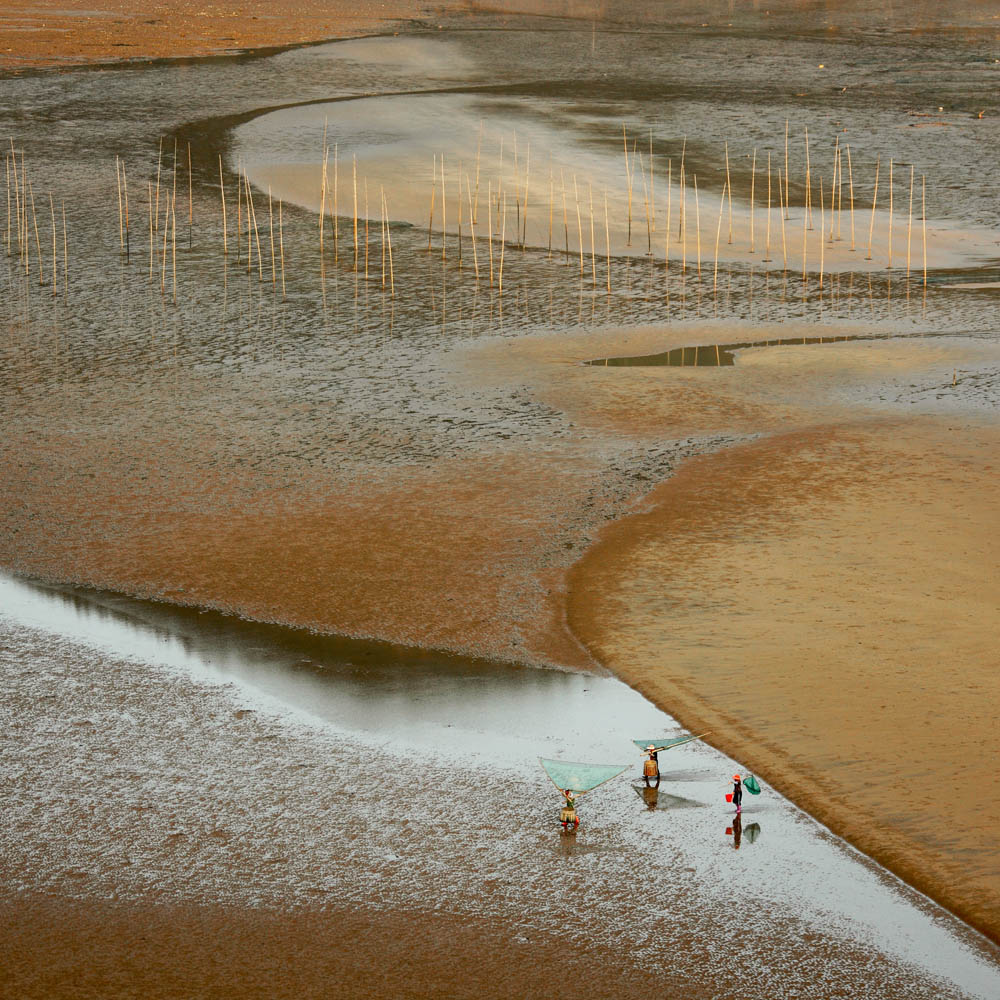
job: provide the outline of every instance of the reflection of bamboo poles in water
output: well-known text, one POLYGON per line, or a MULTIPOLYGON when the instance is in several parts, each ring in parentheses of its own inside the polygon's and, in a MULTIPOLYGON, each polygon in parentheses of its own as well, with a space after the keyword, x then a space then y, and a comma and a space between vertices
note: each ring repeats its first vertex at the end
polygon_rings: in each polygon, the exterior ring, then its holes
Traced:
POLYGON ((525 162, 524 197, 523 201, 522 228, 520 243, 522 252, 525 248, 527 222, 528 216, 529 177, 530 173, 530 144, 526 147, 525 162))
POLYGON ((380 245, 381 267, 381 286, 384 292, 386 281, 386 217, 384 193, 384 186, 380 184, 380 245))
POLYGON ((462 162, 460 160, 458 164, 457 185, 458 183, 457 200, 458 222, 457 232, 458 234, 458 266, 461 271, 463 260, 463 251, 462 228, 463 213, 461 191, 462 162))
POLYGON ((389 224, 389 212, 387 202, 383 193, 383 202, 385 207, 386 223, 386 234, 389 264, 390 282, 390 293, 394 298, 394 270, 393 255, 391 237, 391 228, 389 224))
POLYGON ((908 215, 907 238, 906 265, 906 271, 907 279, 909 279, 911 266, 911 243, 912 225, 913 203, 914 169, 913 163, 911 166, 908 215))
POLYGON ((872 260, 872 246, 874 225, 876 209, 879 179, 880 159, 880 154, 877 158, 874 186, 873 198, 867 254, 865 260, 872 260))
POLYGON ((32 214, 32 218, 34 230, 39 272, 39 286, 44 285, 44 269, 37 222, 37 218, 33 194, 33 187, 29 180, 28 189, 32 214))

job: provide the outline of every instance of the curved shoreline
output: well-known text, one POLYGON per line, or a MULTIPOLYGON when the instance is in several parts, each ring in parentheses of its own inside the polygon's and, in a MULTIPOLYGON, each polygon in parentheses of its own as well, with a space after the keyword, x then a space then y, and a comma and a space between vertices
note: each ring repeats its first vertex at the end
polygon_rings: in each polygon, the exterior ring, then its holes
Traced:
MULTIPOLYGON (((853 673, 849 649, 843 656, 830 640, 832 604, 820 588, 844 582, 839 569, 857 558, 856 540, 848 535, 810 553, 811 525, 833 532, 851 523, 852 486, 818 485, 829 495, 804 498, 827 509, 803 513, 806 524, 781 525, 782 499, 772 520, 761 505, 771 493, 730 486, 753 479, 755 468, 781 480, 781 456, 825 447, 856 432, 832 428, 768 438, 690 461, 655 491, 652 509, 612 523, 570 572, 570 626, 598 660, 691 730, 713 730, 706 741, 753 769, 826 826, 995 942, 1000 940, 1000 886, 987 834, 995 822, 989 802, 968 801, 967 772, 974 768, 976 747, 989 760, 996 735, 987 711, 975 719, 963 713, 978 700, 990 705, 990 664, 952 651, 965 670, 953 678, 976 688, 973 695, 957 701, 951 670, 935 670, 939 657, 948 659, 944 642, 969 627, 966 621, 944 632, 940 645, 904 656, 913 635, 909 625, 867 619, 859 608, 850 641, 898 648, 907 666, 902 675, 888 667, 895 660, 857 654, 853 673), (740 553, 762 548, 759 565, 748 560, 743 572, 777 566, 775 577, 733 582, 720 545, 698 546, 699 526, 727 517, 751 525, 734 545, 740 553), (782 627, 784 593, 791 584, 781 573, 784 559, 796 575, 795 604, 811 605, 805 647, 798 626, 782 627), (933 701, 947 742, 928 732, 932 753, 917 744, 909 720, 924 700, 933 701), (682 592, 698 572, 704 572, 696 597, 682 592), (920 698, 907 696, 911 686, 920 686, 920 698), (699 639, 685 640, 691 629, 699 630, 699 639), (965 778, 959 794, 948 792, 965 778)), ((890 534, 886 513, 910 516, 865 488, 860 520, 890 534)), ((944 502, 954 501, 964 517, 971 517, 979 480, 974 476, 958 500, 956 481, 944 502)), ((908 523, 899 536, 907 545, 921 544, 908 523)), ((989 503, 975 528, 995 523, 989 503)), ((985 431, 985 456, 998 439, 994 429, 985 431)), ((949 480, 961 463, 949 470, 938 465, 933 472, 949 480)), ((934 503, 932 485, 913 504, 934 503)), ((869 447, 876 437, 866 429, 858 437, 869 447)), ((901 579, 899 589, 913 600, 916 592, 901 579)), ((917 553, 914 574, 920 575, 921 553, 917 553)), ((930 565, 944 553, 933 550, 930 565)), ((974 637, 988 646, 988 634, 974 637)))

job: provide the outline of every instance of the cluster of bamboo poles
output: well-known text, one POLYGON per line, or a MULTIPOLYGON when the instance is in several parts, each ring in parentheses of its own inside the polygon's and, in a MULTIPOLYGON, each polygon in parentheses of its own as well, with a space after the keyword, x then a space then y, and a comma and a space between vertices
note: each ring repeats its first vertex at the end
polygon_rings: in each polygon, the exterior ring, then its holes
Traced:
MULTIPOLYGON (((5 151, 6 197, 7 204, 5 242, 7 256, 17 256, 19 269, 27 280, 31 276, 33 247, 39 286, 51 285, 53 296, 57 295, 59 284, 59 265, 58 254, 61 242, 63 254, 63 290, 68 289, 69 274, 68 265, 68 244, 65 203, 61 203, 62 237, 60 241, 53 195, 49 193, 51 236, 51 266, 47 265, 48 251, 42 247, 32 181, 29 177, 23 148, 18 151, 11 137, 9 153, 5 151)), ((45 224, 43 204, 43 228, 45 224)))
MULTIPOLYGON (((835 139, 830 183, 815 168, 807 129, 805 133, 801 251, 790 231, 789 127, 786 121, 783 165, 778 151, 752 149, 744 208, 734 210, 732 165, 727 141, 718 175, 724 176, 717 216, 706 220, 708 239, 715 220, 714 256, 705 256, 698 176, 690 170, 685 137, 678 160, 655 153, 652 129, 641 140, 622 125, 624 189, 614 192, 625 212, 616 222, 631 248, 636 220, 645 221, 648 257, 661 256, 666 273, 676 259, 682 275, 712 265, 713 288, 718 286, 721 239, 725 227, 729 247, 734 244, 734 215, 746 211, 746 252, 769 264, 781 259, 781 271, 788 272, 795 256, 804 282, 817 256, 820 289, 825 281, 827 249, 849 237, 851 253, 865 248, 864 261, 871 261, 883 168, 876 158, 866 245, 851 150, 835 139), (666 200, 665 219, 657 219, 657 163, 666 200), (809 238, 819 224, 818 251, 809 238), (758 220, 758 204, 764 215, 763 234, 758 220), (642 209, 637 210, 640 182, 642 209)), ((519 150, 516 133, 511 147, 513 182, 505 171, 504 137, 500 135, 496 175, 483 178, 483 126, 481 122, 473 167, 433 154, 426 249, 433 252, 435 232, 439 233, 441 261, 457 258, 459 269, 467 264, 469 247, 476 281, 483 275, 503 294, 506 250, 527 248, 529 209, 547 224, 547 255, 562 251, 566 265, 578 260, 581 282, 589 271, 594 288, 598 288, 598 261, 601 257, 603 285, 612 292, 612 247, 608 186, 599 192, 596 212, 594 183, 549 162, 547 206, 543 195, 532 200, 530 144, 519 150), (449 200, 455 208, 456 231, 449 232, 449 200), (598 235, 603 227, 604 247, 598 251, 598 235), (571 229, 578 251, 570 253, 571 229)), ((353 258, 353 271, 367 280, 381 272, 381 288, 396 294, 389 204, 384 185, 379 184, 377 222, 381 233, 373 247, 368 177, 359 177, 357 155, 351 155, 347 213, 341 215, 339 145, 328 143, 328 128, 323 130, 318 222, 319 259, 325 262, 330 234, 335 264, 344 252, 353 258), (341 233, 344 222, 351 226, 346 242, 341 233)), ((232 234, 231 192, 227 202, 226 177, 221 155, 218 162, 223 257, 228 261, 235 241, 235 263, 264 282, 268 276, 286 301, 286 267, 282 201, 267 191, 267 218, 263 241, 254 192, 243 163, 237 164, 235 230, 232 234)), ((172 156, 165 157, 161 138, 155 174, 146 180, 149 282, 159 281, 161 294, 177 302, 177 205, 188 201, 188 248, 193 247, 194 193, 191 144, 183 152, 174 138, 172 156), (187 197, 177 188, 186 164, 187 197)), ((58 285, 58 237, 54 199, 49 195, 52 244, 51 267, 43 250, 32 187, 22 150, 16 150, 12 139, 6 154, 7 204, 6 248, 9 256, 16 252, 25 275, 30 275, 33 255, 40 284, 58 285)), ((125 160, 115 157, 120 251, 126 263, 133 253, 133 224, 125 160)), ((894 268, 895 162, 888 160, 887 268, 894 268)), ((911 276, 916 174, 910 164, 905 247, 905 275, 911 276)), ((921 174, 919 192, 924 286, 927 279, 926 182, 921 174)), ((65 205, 62 209, 63 287, 69 284, 65 205)))
MULTIPOLYGON (((713 264, 713 281, 717 282, 722 231, 728 215, 727 246, 735 244, 732 172, 728 142, 724 154, 725 175, 716 226, 714 259, 703 254, 700 197, 697 174, 689 172, 684 138, 675 177, 674 160, 666 157, 666 223, 663 227, 663 264, 670 269, 673 222, 673 194, 677 193, 675 252, 682 274, 692 267, 701 276, 703 265, 713 264), (689 201, 695 203, 692 233, 689 201)), ((808 130, 804 133, 805 167, 800 268, 804 279, 810 269, 809 233, 820 223, 818 266, 821 288, 826 272, 827 247, 844 239, 844 216, 848 217, 851 253, 858 250, 857 199, 851 149, 835 140, 831 183, 813 170, 808 130)), ((786 122, 783 169, 771 150, 767 152, 766 167, 758 165, 758 149, 752 150, 746 197, 748 255, 763 251, 763 263, 775 263, 780 244, 782 271, 789 270, 794 247, 787 224, 790 220, 789 130, 786 122), (757 220, 758 202, 765 215, 763 248, 759 244, 757 220), (758 175, 762 188, 766 177, 766 198, 758 190, 758 175)), ((606 260, 605 283, 611 292, 611 245, 607 187, 603 192, 603 227, 594 210, 594 185, 588 178, 581 208, 581 183, 576 174, 571 175, 573 213, 568 212, 566 172, 559 167, 557 188, 555 171, 550 161, 547 248, 550 256, 561 223, 564 260, 570 264, 570 233, 574 216, 581 279, 589 268, 596 287, 599 256, 606 260), (603 228, 605 245, 599 255, 595 232, 603 228)), ((520 176, 515 133, 513 185, 503 183, 503 136, 499 148, 499 169, 495 186, 490 179, 487 188, 488 220, 485 234, 489 250, 489 281, 502 289, 505 246, 525 247, 529 200, 530 146, 523 157, 524 175, 520 176), (507 240, 508 191, 514 216, 514 241, 507 240), (494 241, 499 239, 499 247, 494 268, 494 241)), ((460 268, 463 260, 463 224, 468 219, 477 279, 479 268, 475 229, 478 214, 482 128, 475 159, 475 198, 471 175, 462 171, 462 162, 447 180, 444 155, 432 157, 427 251, 432 251, 437 191, 441 193, 438 221, 442 260, 446 260, 449 237, 447 211, 449 186, 454 189, 458 215, 454 244, 460 268)), ((626 247, 632 246, 637 167, 641 181, 648 255, 654 256, 654 236, 657 232, 655 154, 650 129, 648 155, 622 125, 625 178, 624 192, 626 247)), ((888 200, 887 269, 894 267, 893 223, 896 215, 894 165, 890 159, 888 200)), ((905 251, 907 278, 913 267, 912 241, 914 224, 915 170, 911 164, 905 251)), ((865 260, 872 261, 882 159, 877 157, 865 260)), ((926 180, 920 175, 920 216, 924 285, 927 281, 926 180)))

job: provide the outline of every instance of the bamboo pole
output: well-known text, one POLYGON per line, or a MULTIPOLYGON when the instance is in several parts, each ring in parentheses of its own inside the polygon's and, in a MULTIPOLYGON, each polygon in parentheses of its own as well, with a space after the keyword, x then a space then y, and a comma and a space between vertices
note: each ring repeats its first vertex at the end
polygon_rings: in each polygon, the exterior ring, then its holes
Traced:
POLYGON ((717 282, 719 258, 719 247, 721 235, 721 230, 727 190, 725 183, 720 202, 720 208, 717 227, 717 232, 715 246, 714 273, 713 274, 713 293, 717 293, 717 282))
POLYGON ((584 270, 584 246, 582 234, 582 227, 579 197, 576 174, 573 174, 573 181, 574 195, 578 227, 579 256, 580 262, 580 275, 582 280, 584 270))
POLYGON ((669 272, 669 257, 671 226, 672 172, 672 160, 668 158, 667 202, 667 210, 665 230, 665 248, 664 253, 665 267, 665 271, 669 272))
POLYGON ((590 223, 591 249, 592 273, 592 282, 596 288, 596 257, 595 240, 594 217, 593 201, 592 182, 588 180, 589 205, 590 223))
POLYGON ((69 238, 66 234, 66 202, 62 201, 63 219, 63 296, 69 292, 69 238))
MULTIPOLYGON (((171 200, 171 210, 170 214, 172 237, 172 280, 173 304, 176 305, 177 301, 177 280, 176 257, 176 190, 175 190, 171 200)), ((176 181, 176 139, 175 141, 175 183, 176 181)))
POLYGON ((34 228, 37 256, 39 268, 39 284, 44 286, 44 272, 37 221, 33 196, 33 188, 29 180, 28 188, 32 213, 32 219, 34 228))
POLYGON ((631 246, 631 226, 632 204, 632 174, 630 168, 626 126, 624 122, 622 123, 627 190, 627 239, 626 246, 631 246))
POLYGON ((925 290, 927 285, 927 254, 926 231, 926 215, 925 192, 925 176, 922 174, 921 201, 922 226, 923 262, 923 283, 925 290))
POLYGON ((269 236, 272 276, 272 289, 276 288, 277 279, 276 268, 276 261, 274 235, 273 216, 273 206, 271 186, 268 185, 269 236))
POLYGON ((480 164, 481 150, 484 126, 484 122, 481 118, 477 145, 476 164, 475 193, 472 217, 472 224, 478 223, 479 186, 480 184, 480 164))
POLYGON ((440 159, 441 172, 442 207, 441 205, 442 225, 441 232, 442 238, 442 261, 446 260, 446 198, 445 175, 444 156, 442 152, 440 159))
POLYGON ((281 269, 282 301, 286 302, 285 265, 285 259, 283 243, 283 204, 281 199, 279 199, 279 246, 281 269))
POLYGON ((811 169, 809 145, 808 127, 805 127, 805 144, 806 166, 806 190, 805 207, 808 223, 808 228, 812 230, 812 199, 811 176, 811 169))
POLYGON ((911 242, 912 226, 913 204, 914 168, 912 163, 911 166, 909 200, 907 238, 906 267, 906 273, 907 279, 909 279, 911 267, 911 242))
MULTIPOLYGON (((607 195, 607 190, 605 187, 604 195, 605 217, 606 243, 607 282, 607 290, 610 295, 611 292, 611 269, 610 246, 609 221, 607 195)), ((669 217, 668 219, 668 229, 669 227, 669 217)))
POLYGON ((327 174, 327 158, 328 154, 325 142, 325 128, 324 130, 324 137, 323 158, 321 162, 321 199, 318 217, 318 226, 319 246, 320 254, 323 255, 324 247, 325 212, 326 196, 327 174))
POLYGON ((847 147, 847 155, 849 171, 849 194, 850 202, 851 252, 855 252, 855 226, 854 203, 853 174, 850 144, 847 147))
MULTIPOLYGON (((246 195, 249 212, 249 216, 252 220, 253 230, 257 253, 259 276, 259 281, 263 281, 262 257, 259 239, 259 234, 251 189, 249 182, 248 175, 244 172, 244 177, 246 184, 246 195)), ((248 244, 249 242, 249 224, 248 226, 248 244)))
POLYGON ((867 260, 872 260, 872 249, 873 233, 877 199, 879 177, 880 159, 880 153, 877 158, 875 179, 874 183, 873 200, 870 226, 868 246, 868 252, 865 258, 867 260))
POLYGON ((503 292, 502 282, 505 244, 505 237, 507 210, 506 209, 506 190, 503 190, 503 197, 502 224, 500 251, 498 286, 498 291, 501 296, 503 292))
POLYGON ((549 207, 548 230, 548 255, 551 259, 552 249, 553 215, 554 188, 553 169, 552 171, 551 154, 550 156, 550 192, 549 207))
POLYGON ((242 169, 238 161, 237 170, 238 217, 237 233, 238 253, 237 264, 241 263, 242 252, 242 169))
POLYGON ((526 232, 528 216, 529 185, 530 163, 530 144, 527 145, 525 157, 525 172, 524 191, 523 212, 521 242, 521 249, 524 250, 526 241, 526 232))
POLYGON ((728 192, 728 205, 729 209, 728 218, 728 245, 733 244, 733 217, 731 187, 730 170, 730 163, 728 151, 728 139, 725 143, 726 180, 725 187, 728 192))
POLYGON ((220 188, 220 193, 222 208, 224 257, 228 257, 228 249, 227 218, 224 182, 223 167, 221 154, 219 154, 220 188))
POLYGON ((359 248, 358 243, 358 204, 357 183, 356 154, 352 154, 352 169, 353 203, 354 212, 353 225, 354 255, 354 272, 357 273, 358 265, 359 248))
POLYGON ((682 274, 686 274, 686 201, 685 178, 682 151, 682 162, 680 168, 679 214, 679 236, 681 243, 682 269, 682 274))
POLYGON ((339 263, 339 144, 335 142, 334 151, 334 203, 333 222, 335 257, 335 263, 339 263))
POLYGON ((650 205, 643 161, 640 153, 639 156, 639 162, 643 183, 644 204, 647 224, 647 253, 651 255, 651 228, 650 205))
POLYGON ((125 251, 126 263, 128 263, 130 258, 130 219, 126 168, 124 159, 121 162, 123 191, 124 196, 125 232, 125 251))
POLYGON ((381 223, 380 234, 381 278, 381 286, 384 292, 386 281, 386 227, 384 185, 380 184, 380 199, 381 223))
POLYGON ((771 164, 771 154, 769 150, 768 154, 767 169, 768 185, 766 227, 765 256, 762 261, 766 262, 771 262, 770 251, 770 241, 771 225, 772 203, 771 164))
MULTIPOLYGON (((165 296, 166 278, 167 246, 169 224, 169 204, 165 208, 165 212, 163 232, 163 244, 161 256, 161 297, 165 296)), ((169 203, 169 194, 166 195, 168 203, 169 203)))
POLYGON ((5 155, 6 198, 7 202, 6 225, 6 251, 9 257, 11 253, 12 238, 11 231, 11 194, 10 171, 10 158, 5 155))
POLYGON ((124 217, 119 157, 116 155, 115 166, 116 164, 116 180, 118 200, 119 220, 120 246, 120 255, 124 256, 124 217))
POLYGON ((701 272, 701 246, 700 215, 699 194, 696 173, 693 178, 696 208, 696 235, 697 257, 697 272, 700 278, 701 272))
MULTIPOLYGON (((187 146, 189 193, 189 249, 191 249, 193 244, 193 181, 192 168, 191 145, 188 141, 187 146)), ((126 188, 126 222, 127 224, 127 186, 126 188)), ((126 224, 126 233, 129 231, 126 224)))
POLYGON ((784 191, 784 218, 789 219, 788 211, 789 201, 789 190, 788 186, 789 182, 789 121, 786 117, 784 160, 785 189, 784 191))
POLYGON ((750 254, 755 253, 754 203, 755 201, 755 179, 756 157, 757 151, 755 146, 753 151, 749 214, 750 242, 750 254))
POLYGON ((50 192, 50 208, 52 232, 52 293, 55 297, 57 293, 57 276, 58 272, 57 263, 57 233, 54 209, 54 202, 52 194, 50 192))
POLYGON ((367 177, 365 176, 363 180, 364 208, 365 219, 364 220, 364 236, 365 240, 364 257, 364 275, 366 282, 369 277, 369 248, 370 244, 369 235, 369 205, 368 196, 367 177))
POLYGON ((159 140, 156 182, 156 192, 155 213, 154 218, 157 229, 159 225, 159 210, 160 188, 160 183, 162 160, 162 135, 159 140))
POLYGON ((560 173, 561 177, 562 197, 562 201, 564 228, 565 255, 564 262, 568 267, 568 218, 566 200, 566 190, 564 172, 561 167, 560 173))
MULTIPOLYGON (((782 193, 782 175, 779 167, 778 175, 779 209, 781 224, 782 247, 783 259, 783 272, 787 272, 787 253, 786 230, 785 224, 787 215, 787 203, 783 202, 782 193)), ((785 191, 787 191, 787 176, 786 179, 785 191)))
POLYGON ((152 282, 153 278, 154 256, 154 248, 153 193, 152 182, 148 181, 149 225, 150 248, 149 261, 149 281, 152 282))
POLYGON ((432 154, 432 175, 431 192, 429 214, 427 251, 430 252, 432 244, 432 232, 436 191, 437 169, 437 159, 436 154, 432 154))
POLYGON ((820 179, 821 224, 820 253, 820 263, 819 288, 822 290, 824 282, 824 254, 825 242, 823 235, 825 228, 825 206, 823 182, 823 178, 821 174, 820 179))
POLYGON ((472 197, 472 191, 469 177, 466 174, 466 185, 469 204, 470 232, 474 258, 474 267, 476 280, 478 283, 479 277, 479 273, 477 243, 475 229, 475 216, 474 205, 472 197))
POLYGON ((457 200, 458 222, 457 232, 458 234, 458 266, 461 271, 463 260, 462 221, 463 217, 461 190, 462 164, 461 159, 458 164, 457 183, 457 200))
POLYGON ((493 237, 492 189, 492 182, 488 179, 488 209, 487 213, 488 225, 488 240, 490 287, 492 288, 494 281, 493 237))
POLYGON ((394 298, 394 273, 393 256, 391 238, 391 228, 389 222, 389 212, 386 199, 385 206, 385 212, 387 220, 386 229, 390 275, 390 294, 394 298))
POLYGON ((894 206, 893 159, 890 157, 889 172, 889 211, 888 234, 888 261, 887 265, 888 269, 892 269, 892 246, 893 224, 894 206))

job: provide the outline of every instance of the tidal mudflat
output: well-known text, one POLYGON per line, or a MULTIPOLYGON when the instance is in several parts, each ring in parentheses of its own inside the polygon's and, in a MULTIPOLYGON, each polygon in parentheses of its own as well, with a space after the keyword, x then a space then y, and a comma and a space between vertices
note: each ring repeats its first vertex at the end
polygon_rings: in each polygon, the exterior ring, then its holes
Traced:
MULTIPOLYGON (((7 933, 50 922, 56 909, 73 941, 140 911, 149 925, 176 918, 181 951, 199 925, 234 927, 233 954, 256 955, 252 981, 273 987, 259 940, 329 942, 345 927, 365 945, 332 972, 347 992, 400 992, 399 978, 371 977, 385 925, 424 974, 413 995, 462 995, 476 984, 445 972, 458 948, 503 938, 514 974, 496 993, 544 992, 563 958, 604 969, 608 996, 676 986, 693 996, 725 994, 712 956, 745 955, 741 995, 808 995, 835 961, 840 993, 863 996, 876 966, 883 996, 990 995, 998 967, 990 946, 774 797, 783 824, 812 832, 744 840, 706 825, 723 805, 708 773, 735 766, 709 749, 685 751, 698 778, 652 811, 628 788, 598 793, 610 811, 570 845, 547 827, 545 787, 528 777, 535 753, 583 752, 582 733, 613 758, 618 724, 597 727, 581 685, 605 686, 617 721, 712 722, 709 740, 887 867, 996 939, 995 806, 976 797, 995 765, 995 509, 990 488, 996 451, 996 194, 979 167, 997 122, 979 95, 994 92, 996 30, 970 6, 960 32, 923 8, 905 22, 858 5, 830 14, 791 4, 766 14, 723 4, 686 10, 669 26, 636 11, 559 19, 467 14, 400 33, 255 57, 11 77, 3 122, 11 204, 4 225, 0 561, 20 577, 120 594, 389 645, 380 672, 323 691, 333 714, 315 713, 309 684, 286 684, 246 715, 243 687, 83 634, 78 623, 6 617, 11 715, 24 717, 17 758, 26 762, 62 713, 88 720, 107 699, 138 702, 110 737, 77 725, 47 770, 16 766, 20 845, 5 845, 7 933), (137 753, 146 785, 158 769, 144 747, 169 719, 142 679, 170 690, 171 720, 212 702, 183 743, 176 824, 146 839, 130 828, 164 799, 154 786, 135 813, 92 818, 116 774, 112 757, 137 753), (523 737, 481 722, 460 738, 440 719, 405 713, 467 685, 421 661, 415 651, 474 667, 481 700, 455 695, 466 714, 528 713, 523 737), (738 349, 729 365, 594 366, 592 360, 791 340, 802 343, 738 349), (319 771, 292 779, 300 761, 333 760, 326 789, 355 771, 327 829, 309 811, 319 771), (268 777, 260 798, 240 802, 223 764, 251 758, 268 777), (766 857, 753 882, 754 914, 732 899, 733 861, 766 857), (384 845, 398 813, 423 828, 402 851, 384 845), (422 759, 420 781, 385 765, 380 748, 422 759), (869 912, 842 887, 857 878, 881 886, 869 912), (263 814, 286 841, 269 851, 249 830, 263 814), (59 873, 45 862, 76 837, 88 847, 59 873), (358 698, 379 721, 374 731, 343 714, 358 698), (530 880, 517 868, 528 837, 539 857, 530 880), (607 677, 608 669, 641 689, 670 719, 607 677), (650 932, 651 906, 686 918, 650 932), (354 855, 350 825, 374 832, 354 855), (816 910, 840 915, 818 930, 816 910)), ((25 953, 21 977, 58 949, 58 933, 25 953)), ((298 986, 316 991, 327 964, 313 951, 298 986)), ((191 989, 158 961, 144 983, 191 989)))

